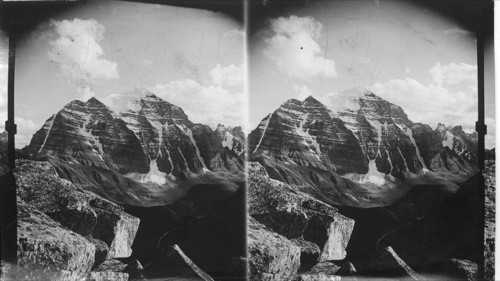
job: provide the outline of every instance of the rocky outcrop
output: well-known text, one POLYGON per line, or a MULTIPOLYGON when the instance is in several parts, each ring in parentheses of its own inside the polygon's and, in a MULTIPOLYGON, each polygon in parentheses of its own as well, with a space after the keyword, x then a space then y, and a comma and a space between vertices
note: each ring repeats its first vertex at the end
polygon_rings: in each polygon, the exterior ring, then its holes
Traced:
POLYGON ((145 276, 144 275, 144 269, 141 263, 136 259, 132 259, 128 264, 123 271, 129 274, 129 278, 132 280, 147 280, 145 276))
POLYGON ((299 268, 300 264, 300 248, 284 237, 271 231, 263 225, 259 223, 254 219, 250 217, 248 221, 248 229, 247 238, 249 261, 249 268, 250 280, 291 280, 299 268))
POLYGON ((354 226, 354 221, 338 213, 336 209, 303 193, 294 192, 286 185, 270 179, 263 166, 258 163, 248 163, 248 180, 249 190, 248 194, 249 214, 258 221, 277 233, 290 239, 303 237, 303 240, 316 244, 320 250, 319 261, 336 260, 341 260, 345 258, 346 254, 345 250, 354 226))
POLYGON ((322 262, 324 263, 319 263, 305 273, 298 275, 298 280, 310 281, 331 280, 341 280, 339 273, 341 269, 340 267, 330 262, 322 262))
POLYGON ((26 202, 60 223, 65 227, 74 232, 88 237, 88 241, 96 246, 96 263, 102 262, 104 257, 108 259, 128 257, 131 253, 131 249, 139 224, 139 219, 125 213, 121 207, 96 195, 78 188, 71 183, 58 177, 54 169, 49 163, 26 160, 17 160, 16 179, 18 196, 26 202))
POLYGON ((112 280, 125 281, 129 280, 129 274, 124 272, 126 265, 117 260, 107 260, 101 264, 90 273, 86 281, 101 281, 112 280))
MULTIPOLYGON (((275 247, 284 247, 283 251, 289 251, 289 243, 299 248, 300 252, 300 267, 305 270, 315 265, 319 262, 344 259, 346 255, 346 248, 354 225, 354 221, 340 214, 337 209, 311 197, 307 194, 295 191, 287 185, 269 178, 265 169, 261 164, 252 161, 248 165, 248 182, 249 190, 247 196, 248 212, 252 219, 256 220, 256 229, 261 224, 265 225, 268 230, 284 236, 281 243, 275 247), (288 242, 285 238, 292 239, 288 242)), ((304 280, 320 280, 315 278, 326 278, 324 274, 303 274, 298 277, 304 280)), ((259 268, 260 272, 266 272, 270 274, 265 278, 272 278, 274 272, 263 271, 259 268)), ((336 279, 337 276, 330 276, 336 279)))
POLYGON ((101 271, 99 272, 92 272, 88 275, 87 281, 107 281, 111 280, 116 281, 125 281, 129 280, 129 278, 128 274, 120 272, 106 271, 101 271))
POLYGON ((460 280, 475 281, 477 280, 478 276, 477 277, 478 271, 478 265, 475 263, 467 260, 451 259, 443 263, 443 271, 447 272, 451 276, 449 277, 455 278, 460 280))
POLYGON ((18 209, 18 267, 12 267, 11 271, 7 272, 7 276, 11 276, 16 280, 22 279, 33 280, 75 280, 83 278, 89 273, 91 268, 94 263, 95 246, 83 237, 67 229, 57 222, 56 222, 40 211, 19 199, 17 203, 18 209))
POLYGON ((314 243, 320 247, 321 251, 318 261, 341 260, 346 257, 346 248, 350 238, 354 225, 354 221, 339 214, 332 217, 315 211, 308 211, 308 217, 309 217, 307 226, 303 234, 304 239, 314 243))
POLYGON ((495 149, 486 153, 485 169, 482 171, 485 179, 485 184, 486 188, 485 193, 485 249, 485 279, 493 280, 495 275, 495 237, 496 239, 495 231, 496 227, 495 223, 496 209, 496 191, 495 160, 495 149))
POLYGON ((312 242, 304 240, 301 236, 301 238, 297 238, 289 240, 293 243, 293 244, 299 247, 301 251, 300 258, 300 262, 301 268, 308 268, 316 264, 318 261, 321 251, 318 245, 317 245, 312 242))

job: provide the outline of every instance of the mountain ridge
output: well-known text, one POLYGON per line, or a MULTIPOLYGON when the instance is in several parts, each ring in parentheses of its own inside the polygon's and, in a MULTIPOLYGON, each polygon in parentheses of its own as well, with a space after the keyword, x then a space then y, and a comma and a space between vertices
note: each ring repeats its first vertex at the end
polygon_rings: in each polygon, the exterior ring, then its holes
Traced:
MULTIPOLYGON (((338 104, 333 108, 311 96, 302 101, 291 99, 284 102, 273 112, 266 116, 248 136, 249 150, 249 160, 261 162, 272 177, 320 197, 339 184, 339 177, 349 181, 348 185, 357 185, 356 192, 347 192, 352 198, 348 198, 341 192, 326 203, 349 204, 362 204, 359 197, 371 197, 370 193, 375 188, 388 190, 394 187, 403 186, 407 189, 418 182, 447 182, 449 189, 457 189, 456 183, 464 181, 478 170, 473 161, 477 158, 477 152, 473 150, 475 142, 465 133, 457 134, 461 128, 449 129, 444 135, 424 124, 412 122, 402 108, 385 100, 368 90, 359 88, 346 91, 345 105, 340 111, 338 104), (442 145, 445 136, 454 133, 453 144, 446 146, 442 145)), ((378 202, 385 196, 377 196, 380 200, 374 200, 376 204, 387 204, 388 202, 378 202)), ((373 198, 360 198, 368 204, 373 198)))
POLYGON ((215 130, 204 124, 191 122, 183 109, 160 98, 150 91, 140 92, 135 90, 125 93, 124 98, 114 94, 115 100, 122 98, 122 111, 116 111, 118 107, 108 106, 93 96, 85 102, 77 100, 71 101, 55 114, 50 117, 34 135, 29 145, 22 149, 22 154, 31 159, 47 160, 55 166, 61 177, 82 183, 87 182, 97 182, 88 188, 104 197, 117 202, 135 203, 139 204, 143 201, 155 201, 154 197, 161 197, 166 194, 161 189, 183 186, 185 182, 222 181, 227 178, 238 180, 243 177, 244 147, 245 137, 240 127, 231 128, 223 126, 215 130), (138 183, 148 190, 157 190, 164 195, 141 194, 149 198, 134 198, 138 183), (99 183, 104 178, 113 183, 104 190, 100 190, 99 183), (118 185, 125 181, 127 186, 136 186, 129 193, 118 185), (89 177, 93 179, 84 180, 89 177))

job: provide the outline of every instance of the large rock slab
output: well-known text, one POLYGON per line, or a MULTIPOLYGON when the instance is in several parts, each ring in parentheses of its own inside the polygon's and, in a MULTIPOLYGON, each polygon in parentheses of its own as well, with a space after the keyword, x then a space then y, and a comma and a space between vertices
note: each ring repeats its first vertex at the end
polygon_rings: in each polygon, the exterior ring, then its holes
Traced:
POLYGON ((251 216, 261 223, 268 227, 273 231, 290 239, 296 239, 304 254, 301 258, 305 264, 315 262, 310 259, 314 259, 318 261, 341 260, 346 257, 346 248, 354 227, 354 221, 338 213, 337 209, 306 194, 292 189, 286 184, 270 179, 265 169, 261 164, 251 161, 248 165, 248 211, 251 216), (308 241, 319 246, 319 257, 315 257, 311 248, 301 241, 308 241))
POLYGON ((44 280, 75 280, 83 278, 89 273, 91 268, 94 263, 95 246, 83 237, 63 227, 63 226, 35 208, 27 204, 21 200, 18 200, 18 263, 19 267, 14 269, 10 274, 16 277, 13 279, 44 280))
POLYGON ((81 189, 66 180, 59 178, 53 166, 49 162, 25 160, 17 160, 16 180, 18 196, 67 228, 83 236, 92 237, 88 240, 92 242, 98 247, 96 259, 100 263, 106 249, 98 240, 104 241, 109 249, 105 254, 106 258, 122 258, 130 256, 132 244, 139 225, 140 220, 124 212, 123 208, 90 192, 81 189))
POLYGON ((307 241, 306 241, 302 238, 298 238, 294 239, 289 240, 295 245, 299 247, 300 247, 301 251, 300 260, 300 264, 301 268, 307 268, 312 266, 316 264, 318 260, 319 256, 321 252, 319 247, 315 244, 313 242, 307 241))
POLYGON ((125 281, 129 280, 129 273, 123 272, 126 267, 126 265, 117 260, 107 260, 101 264, 90 273, 86 281, 107 281, 112 280, 121 281, 125 281))
POLYGON ((117 281, 125 281, 129 280, 129 275, 126 273, 120 272, 106 271, 102 271, 100 272, 91 272, 88 277, 89 278, 85 281, 112 281, 110 280, 117 281))
POLYGON ((319 263, 305 273, 298 275, 297 278, 298 281, 324 281, 322 280, 329 281, 333 281, 342 280, 338 273, 341 267, 329 262, 319 263))
POLYGON ((453 258, 443 263, 443 271, 448 273, 452 278, 460 280, 476 281, 478 277, 478 265, 472 261, 466 260, 461 260, 453 258))
POLYGON ((248 221, 247 243, 248 243, 249 266, 250 280, 290 280, 296 273, 300 265, 300 257, 301 249, 284 237, 271 231, 254 219, 250 217, 248 221))
POLYGON ((318 245, 321 249, 321 253, 318 261, 341 260, 346 257, 346 248, 354 227, 354 221, 338 213, 333 216, 328 216, 318 212, 310 210, 307 213, 310 218, 306 229, 304 232, 304 239, 312 242, 318 245))

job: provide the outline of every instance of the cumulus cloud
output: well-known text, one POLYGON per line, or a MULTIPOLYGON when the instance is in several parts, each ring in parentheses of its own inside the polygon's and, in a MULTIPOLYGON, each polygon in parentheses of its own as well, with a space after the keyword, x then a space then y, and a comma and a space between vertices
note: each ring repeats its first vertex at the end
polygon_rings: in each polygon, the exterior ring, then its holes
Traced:
POLYGON ((447 29, 442 32, 446 35, 466 35, 470 34, 470 32, 461 28, 457 27, 454 27, 447 29))
POLYGON ((317 77, 333 78, 337 76, 334 60, 325 58, 319 44, 315 41, 321 37, 322 28, 322 24, 310 16, 304 17, 292 16, 287 18, 281 17, 271 20, 271 29, 275 32, 274 36, 265 40, 267 45, 263 52, 265 56, 276 63, 281 71, 293 78, 308 80, 317 77))
POLYGON ((297 99, 302 101, 304 100, 311 95, 312 95, 312 91, 305 85, 300 86, 302 87, 295 85, 293 85, 294 90, 298 93, 297 99))
POLYGON ((472 70, 470 70, 478 67, 462 64, 451 64, 443 66, 438 64, 431 69, 430 73, 433 79, 434 83, 426 85, 412 78, 398 79, 392 79, 384 83, 377 83, 369 88, 374 92, 384 98, 393 103, 403 107, 411 120, 415 122, 421 122, 435 127, 440 122, 449 125, 462 125, 466 130, 470 131, 474 130, 474 125, 477 118, 477 84, 471 75, 472 70), (457 90, 449 86, 461 82, 468 84, 468 87, 461 87, 457 90))
POLYGON ((152 61, 142 58, 140 58, 141 62, 144 66, 148 66, 152 64, 152 61))
POLYGON ((434 67, 430 69, 430 73, 434 81, 439 84, 457 84, 461 82, 465 82, 469 81, 477 83, 477 65, 471 65, 463 63, 458 64, 452 63, 443 66, 438 62, 434 67))
POLYGON ((244 72, 243 65, 237 66, 233 64, 225 67, 221 67, 218 63, 215 68, 210 71, 210 75, 213 81, 216 86, 221 87, 225 85, 230 86, 242 85, 244 77, 244 72))
POLYGON ((17 116, 19 117, 15 117, 15 122, 18 127, 18 131, 16 135, 15 136, 15 141, 16 147, 23 147, 29 144, 33 135, 37 130, 41 128, 41 124, 38 124, 32 120, 24 118, 17 116))
POLYGON ((494 119, 492 118, 487 118, 489 117, 485 118, 485 123, 487 126, 487 134, 485 137, 485 147, 490 149, 496 147, 496 123, 494 119))
POLYGON ((219 124, 234 126, 244 126, 244 121, 245 99, 242 86, 243 78, 242 66, 237 67, 233 65, 226 67, 222 67, 218 65, 210 72, 213 82, 209 85, 203 85, 191 79, 173 81, 163 84, 159 84, 154 87, 149 89, 160 97, 168 101, 181 107, 193 122, 206 124, 214 128, 219 124), (239 89, 230 91, 225 87, 226 85, 239 86, 239 89), (237 78, 238 72, 241 77, 237 78))
POLYGON ((235 28, 226 32, 225 32, 223 36, 226 37, 245 36, 244 35, 245 33, 243 29, 235 28))
POLYGON ((93 95, 92 82, 97 79, 118 79, 119 75, 116 63, 105 59, 105 54, 100 44, 103 38, 105 30, 104 26, 94 19, 84 20, 76 18, 72 20, 52 21, 55 31, 59 37, 55 40, 48 43, 52 46, 48 53, 49 58, 58 68, 60 74, 74 83, 80 93, 83 94, 82 98, 87 98, 93 95))

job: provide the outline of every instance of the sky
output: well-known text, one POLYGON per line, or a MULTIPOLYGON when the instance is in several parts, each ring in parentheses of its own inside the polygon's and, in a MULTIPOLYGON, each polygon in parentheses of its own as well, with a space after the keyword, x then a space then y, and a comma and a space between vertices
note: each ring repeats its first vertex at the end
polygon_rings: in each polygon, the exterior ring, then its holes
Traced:
MULTIPOLYGON (((473 131, 477 117, 477 65, 475 36, 455 23, 432 11, 413 6, 409 3, 399 3, 395 1, 327 1, 311 3, 308 7, 285 11, 264 21, 254 21, 255 31, 249 35, 249 69, 250 105, 249 128, 254 129, 261 120, 285 101, 292 98, 302 100, 311 95, 320 100, 334 99, 339 92, 356 87, 366 88, 383 98, 402 107, 412 121, 428 124, 434 128, 440 123, 448 125, 462 125, 467 132, 473 131)), ((489 131, 486 141, 487 147, 494 147, 494 102, 487 105, 489 112, 486 119, 489 131)), ((494 91, 489 91, 490 99, 494 98, 494 91)), ((491 53, 486 59, 492 61, 491 53)))
MULTIPOLYGON (((138 3, 104 1, 85 5, 68 13, 58 15, 41 25, 18 44, 16 60, 16 122, 18 126, 16 147, 23 147, 50 116, 74 99, 86 100, 93 95, 107 103, 111 97, 140 87, 149 89, 168 101, 182 107, 193 121, 215 126, 219 123, 232 126, 245 124, 245 90, 244 43, 245 27, 222 14, 208 11, 138 3)), ((431 11, 392 1, 330 1, 297 10, 284 10, 281 14, 266 20, 251 18, 249 24, 260 26, 248 39, 249 109, 247 132, 256 127, 260 120, 289 98, 303 99, 310 94, 322 100, 354 87, 365 87, 391 102, 402 106, 412 121, 426 123, 434 127, 439 122, 449 125, 462 125, 466 131, 471 131, 477 118, 476 69, 475 37, 457 24, 431 11)), ((486 123, 489 127, 485 147, 492 148, 495 143, 495 108, 493 82, 493 47, 486 45, 486 123)), ((5 34, 0 34, 0 131, 6 118, 7 42, 5 34)))
MULTIPOLYGON (((104 1, 90 3, 66 13, 56 16, 41 24, 17 43, 16 56, 16 121, 18 128, 15 147, 22 147, 28 144, 32 136, 52 114, 56 113, 67 103, 76 99, 85 101, 94 96, 105 103, 111 101, 110 97, 139 88, 148 89, 167 101, 183 108, 191 121, 206 124, 214 128, 219 124, 234 126, 244 126, 244 79, 244 32, 242 24, 220 13, 210 11, 150 4, 104 1)), ((6 101, 5 93, 0 96, 1 105, 6 101)), ((5 67, 6 59, 0 63, 0 72, 5 67)))

